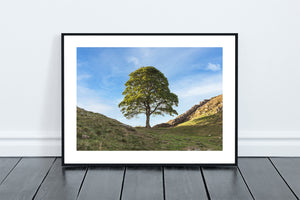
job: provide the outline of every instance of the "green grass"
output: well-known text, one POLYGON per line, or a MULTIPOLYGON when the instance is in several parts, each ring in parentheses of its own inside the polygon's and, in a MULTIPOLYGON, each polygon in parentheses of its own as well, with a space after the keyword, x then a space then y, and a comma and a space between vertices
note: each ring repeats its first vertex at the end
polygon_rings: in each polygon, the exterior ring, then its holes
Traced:
POLYGON ((174 127, 168 128, 151 128, 151 129, 140 127, 133 128, 125 125, 115 120, 100 114, 86 111, 77 107, 77 150, 94 150, 98 151, 113 150, 222 150, 222 112, 207 116, 203 115, 197 117, 191 120, 174 127))
POLYGON ((222 113, 218 113, 210 116, 199 117, 189 121, 181 124, 175 127, 167 128, 154 128, 150 129, 144 128, 135 128, 140 132, 146 135, 153 135, 157 140, 159 144, 156 150, 222 150, 222 113))
POLYGON ((134 128, 125 125, 121 123, 116 120, 112 119, 100 114, 96 113, 89 112, 79 108, 77 108, 77 149, 80 150, 130 150, 137 150, 141 148, 141 146, 146 145, 147 140, 146 140, 139 135, 134 128))

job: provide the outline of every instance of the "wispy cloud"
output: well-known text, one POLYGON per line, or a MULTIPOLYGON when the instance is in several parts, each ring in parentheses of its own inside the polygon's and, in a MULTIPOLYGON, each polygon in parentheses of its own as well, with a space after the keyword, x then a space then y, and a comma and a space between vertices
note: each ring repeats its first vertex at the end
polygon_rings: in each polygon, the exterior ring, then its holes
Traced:
POLYGON ((216 64, 208 63, 207 67, 205 68, 208 70, 214 71, 218 71, 222 69, 221 68, 220 64, 216 64))
POLYGON ((195 86, 191 87, 186 90, 180 92, 180 96, 183 98, 185 98, 197 96, 207 96, 205 95, 218 92, 222 92, 222 83, 211 83, 213 84, 203 85, 195 86))
POLYGON ((127 58, 127 62, 129 63, 133 63, 135 66, 139 66, 140 63, 138 58, 134 56, 131 56, 127 58))
POLYGON ((79 74, 77 77, 77 80, 80 81, 86 79, 88 79, 92 76, 90 74, 84 73, 83 74, 79 74))
POLYGON ((78 68, 83 67, 84 67, 88 65, 89 63, 87 61, 83 61, 77 60, 77 67, 80 67, 78 68))
POLYGON ((109 104, 104 102, 104 101, 97 92, 91 89, 85 87, 79 86, 78 85, 77 92, 77 102, 78 106, 87 110, 100 113, 106 113, 112 110, 113 108, 113 106, 109 104))
POLYGON ((178 113, 182 113, 194 105, 205 99, 208 99, 214 96, 216 96, 222 93, 222 74, 207 76, 203 75, 199 74, 201 75, 194 75, 185 77, 171 84, 171 91, 178 95, 179 99, 178 113))

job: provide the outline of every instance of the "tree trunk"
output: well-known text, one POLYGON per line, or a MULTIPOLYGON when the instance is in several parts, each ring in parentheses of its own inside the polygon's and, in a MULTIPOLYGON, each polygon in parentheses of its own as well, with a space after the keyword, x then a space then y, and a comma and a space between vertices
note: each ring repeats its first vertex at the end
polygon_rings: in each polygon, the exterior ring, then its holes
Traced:
POLYGON ((150 123, 150 114, 148 113, 146 113, 146 128, 151 128, 150 123))

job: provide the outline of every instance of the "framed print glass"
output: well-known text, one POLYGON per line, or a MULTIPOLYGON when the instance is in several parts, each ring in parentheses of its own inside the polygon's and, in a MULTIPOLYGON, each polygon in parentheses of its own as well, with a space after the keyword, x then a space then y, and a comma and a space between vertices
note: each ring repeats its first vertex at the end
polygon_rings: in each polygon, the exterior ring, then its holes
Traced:
POLYGON ((237 33, 218 34, 88 34, 62 33, 62 149, 63 165, 77 165, 120 164, 133 165, 140 164, 181 165, 186 164, 209 165, 236 165, 237 155, 237 33))

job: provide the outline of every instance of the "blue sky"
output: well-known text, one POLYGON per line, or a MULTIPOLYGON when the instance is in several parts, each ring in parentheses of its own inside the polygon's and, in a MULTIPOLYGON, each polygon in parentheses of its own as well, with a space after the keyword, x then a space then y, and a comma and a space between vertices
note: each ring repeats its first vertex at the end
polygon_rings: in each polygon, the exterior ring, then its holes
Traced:
MULTIPOLYGON (((145 117, 143 113, 132 119, 127 119, 123 116, 118 107, 123 98, 122 93, 125 89, 124 85, 129 78, 130 73, 143 66, 154 66, 166 76, 169 82, 169 87, 172 92, 178 95, 179 101, 179 105, 175 108, 179 115, 183 113, 194 105, 205 99, 207 99, 222 93, 222 48, 203 47, 175 48, 164 47, 162 48, 132 48, 123 47, 113 48, 91 48, 81 47, 77 49, 77 105, 87 110, 103 114, 111 118, 117 119, 123 123, 135 126, 145 126, 145 117)), ((152 126, 158 123, 162 123, 174 118, 174 117, 166 115, 164 116, 157 116, 151 117, 150 122, 152 126)))

